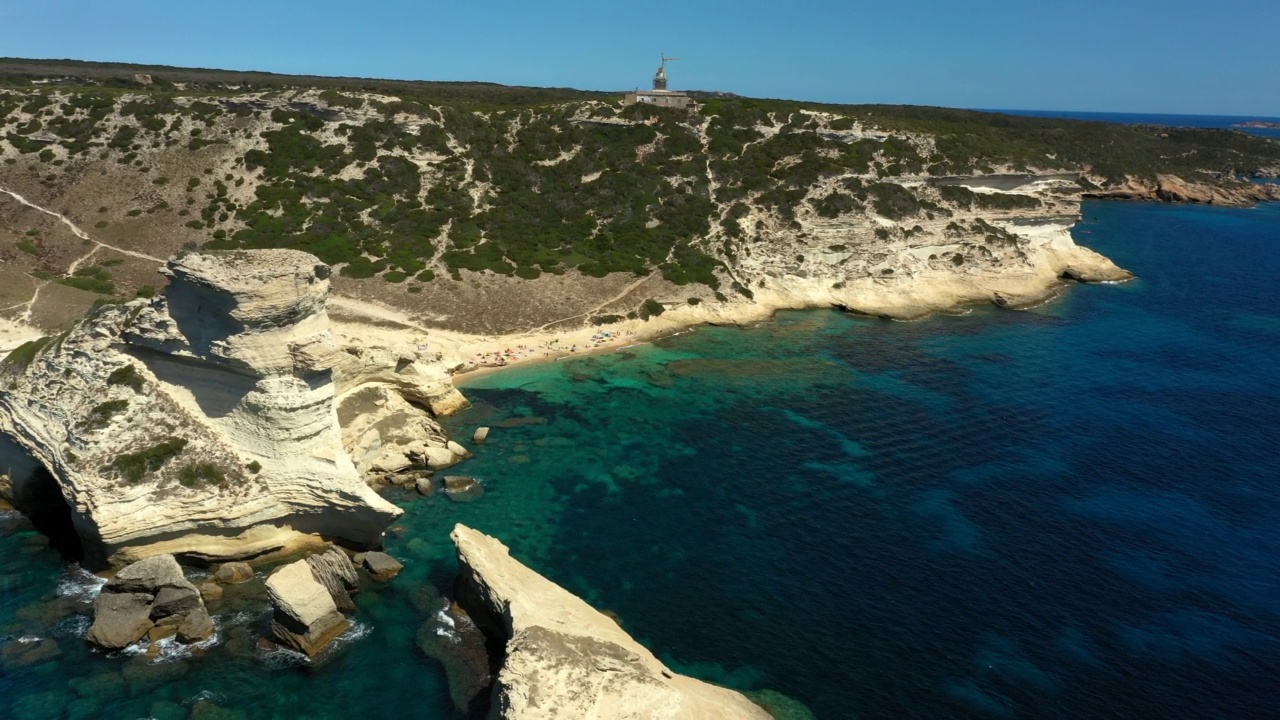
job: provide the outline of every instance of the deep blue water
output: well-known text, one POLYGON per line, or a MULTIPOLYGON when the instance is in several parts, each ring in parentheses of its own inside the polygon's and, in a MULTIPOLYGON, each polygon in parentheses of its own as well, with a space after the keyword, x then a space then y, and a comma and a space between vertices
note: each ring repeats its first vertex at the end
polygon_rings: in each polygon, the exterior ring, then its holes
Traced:
POLYGON ((1280 694, 1280 204, 1248 210, 1090 202, 1076 238, 1139 274, 1125 285, 1076 287, 1055 303, 1025 313, 979 308, 969 315, 898 324, 823 311, 791 312, 753 328, 707 328, 614 354, 515 369, 464 384, 476 407, 449 422, 466 437, 477 424, 495 425, 490 439, 460 471, 481 478, 488 492, 472 503, 403 497, 405 532, 387 545, 408 566, 403 576, 358 598, 363 633, 312 667, 252 649, 263 615, 253 604, 220 610, 224 641, 204 656, 166 663, 91 655, 83 649, 83 611, 50 611, 63 566, 39 535, 23 530, 0 540, 0 652, 19 635, 57 638, 62 657, 23 667, 6 666, 0 685, 13 717, 59 717, 69 702, 103 717, 179 717, 201 697, 252 717, 453 716, 439 666, 416 649, 414 632, 439 606, 455 569, 446 531, 459 521, 496 535, 533 568, 620 617, 626 628, 679 670, 749 691, 769 689, 804 703, 817 718, 1272 718, 1280 694), (539 424, 497 426, 520 416, 539 424))
POLYGON ((1138 125, 1159 125, 1171 127, 1234 129, 1266 137, 1280 138, 1280 128, 1244 128, 1236 126, 1251 121, 1259 121, 1272 123, 1280 122, 1280 118, 1256 116, 1186 115, 1174 114, 1083 112, 1067 111, 1018 110, 1003 109, 987 111, 1015 115, 1059 119, 1068 119, 1138 125))

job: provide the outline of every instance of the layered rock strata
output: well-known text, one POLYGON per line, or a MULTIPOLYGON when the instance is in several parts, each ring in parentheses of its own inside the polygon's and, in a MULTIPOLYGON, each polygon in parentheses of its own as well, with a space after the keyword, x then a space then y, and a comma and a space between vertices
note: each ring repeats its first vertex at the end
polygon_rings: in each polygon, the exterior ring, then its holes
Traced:
POLYGON ((277 569, 267 580, 266 586, 273 608, 271 627, 274 638, 286 646, 310 656, 317 654, 349 627, 349 623, 324 585, 315 577, 311 565, 305 560, 300 560, 277 569))
POLYGON ((14 353, 0 368, 0 437, 7 437, 1 470, 12 476, 16 495, 39 495, 22 484, 39 484, 38 469, 45 468, 56 484, 53 498, 64 498, 92 564, 121 564, 148 555, 168 553, 212 563, 322 546, 321 537, 362 549, 379 547, 383 530, 401 511, 370 490, 361 471, 396 453, 410 465, 443 466, 466 456, 466 449, 446 440, 431 416, 466 405, 433 360, 405 350, 341 345, 334 337, 326 311, 330 270, 309 254, 287 250, 188 253, 172 259, 165 269, 171 280, 166 296, 99 308, 72 330, 14 353), (347 399, 373 393, 368 416, 348 408, 349 430, 341 428, 338 394, 347 399))
POLYGON ((1189 181, 1175 175, 1158 175, 1154 181, 1146 179, 1132 179, 1120 185, 1100 190, 1086 192, 1085 197, 1105 199, 1117 199, 1202 204, 1236 207, 1250 207, 1259 202, 1270 201, 1280 201, 1280 185, 1269 183, 1231 182, 1220 179, 1209 182, 1189 181))
MULTIPOLYGON (((316 656, 350 626, 346 614, 357 610, 352 598, 360 591, 360 576, 351 559, 340 548, 330 547, 326 552, 308 557, 278 568, 267 578, 266 587, 272 606, 272 635, 277 642, 309 656, 316 656)), ((380 576, 371 568, 374 579, 385 581, 395 576, 380 576)), ((398 570, 402 565, 391 559, 398 570)), ((379 557, 383 553, 367 553, 379 557)))
POLYGON ((491 694, 490 718, 529 720, 573 717, 717 719, 744 718, 765 720, 770 715, 741 694, 672 672, 647 649, 631 638, 616 622, 512 558, 507 547, 495 539, 459 524, 452 533, 459 559, 458 603, 490 639, 505 645, 505 655, 491 694))

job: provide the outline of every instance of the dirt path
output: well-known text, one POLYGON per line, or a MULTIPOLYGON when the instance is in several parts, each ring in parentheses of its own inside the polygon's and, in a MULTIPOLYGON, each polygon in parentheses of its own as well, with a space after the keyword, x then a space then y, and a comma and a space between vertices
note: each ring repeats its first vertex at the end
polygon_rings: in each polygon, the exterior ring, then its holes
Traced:
MULTIPOLYGON (((55 218, 67 227, 76 238, 93 243, 92 249, 71 263, 66 271, 66 275, 71 275, 100 250, 107 249, 136 258, 163 263, 163 259, 100 242, 89 235, 66 216, 32 202, 20 194, 0 186, 0 193, 7 195, 22 205, 55 218)), ((30 324, 35 304, 39 298, 41 290, 49 284, 46 280, 37 286, 30 300, 8 309, 25 306, 25 311, 15 319, 19 324, 26 325, 30 324)))
POLYGON ((84 262, 100 249, 108 249, 126 255, 141 259, 164 263, 164 259, 110 245, 99 241, 90 236, 67 217, 59 213, 36 204, 17 193, 4 187, 0 187, 0 192, 9 196, 21 204, 57 219, 67 227, 75 237, 94 243, 95 247, 90 252, 73 262, 67 271, 68 275, 74 272, 84 262))
POLYGON ((645 282, 651 279, 653 275, 649 274, 630 284, 619 293, 613 297, 603 302, 591 309, 583 313, 549 322, 530 331, 535 332, 543 331, 552 326, 572 320, 589 316, 616 302, 620 301, 645 282))

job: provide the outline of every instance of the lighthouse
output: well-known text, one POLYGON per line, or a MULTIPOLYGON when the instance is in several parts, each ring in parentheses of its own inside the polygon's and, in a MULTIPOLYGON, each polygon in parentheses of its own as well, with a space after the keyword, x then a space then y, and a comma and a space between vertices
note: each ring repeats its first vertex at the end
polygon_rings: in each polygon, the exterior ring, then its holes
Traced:
POLYGON ((683 109, 688 107, 692 104, 692 100, 686 93, 668 90, 668 77, 665 69, 667 64, 680 58, 669 57, 662 54, 660 66, 653 77, 651 91, 638 91, 627 93, 624 98, 624 105, 645 104, 683 109))

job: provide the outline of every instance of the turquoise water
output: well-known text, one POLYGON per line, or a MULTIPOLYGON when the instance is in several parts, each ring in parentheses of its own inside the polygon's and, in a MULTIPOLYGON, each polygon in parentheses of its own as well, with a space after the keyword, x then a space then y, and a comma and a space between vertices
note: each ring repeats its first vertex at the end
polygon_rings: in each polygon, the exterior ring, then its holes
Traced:
POLYGON ((526 563, 620 619, 628 630, 681 672, 746 690, 770 689, 802 702, 819 718, 1273 717, 1280 689, 1280 333, 1280 205, 1245 210, 1092 203, 1076 236, 1140 275, 1132 284, 1074 288, 1059 302, 1025 313, 978 308, 971 315, 897 324, 821 311, 787 313, 754 328, 704 328, 651 345, 476 378, 463 388, 477 407, 449 421, 461 436, 481 424, 494 426, 491 437, 459 471, 481 479, 487 493, 470 503, 398 495, 408 513, 387 548, 408 565, 401 578, 359 596, 358 630, 325 660, 310 664, 254 648, 264 617, 259 600, 249 596, 220 608, 221 640, 199 656, 162 662, 94 655, 83 647, 84 616, 60 559, 39 534, 18 528, 0 539, 0 649, 6 660, 0 686, 14 717, 180 717, 205 702, 252 717, 455 717, 442 670, 417 648, 416 632, 441 606, 454 570, 447 530, 458 521, 499 536, 526 563), (57 656, 15 663, 22 638, 52 638, 57 656))

